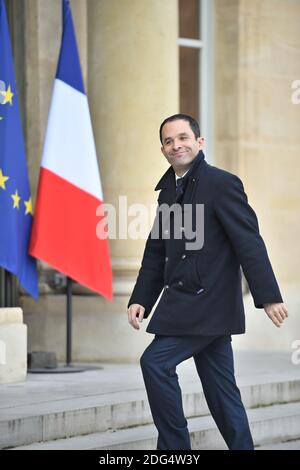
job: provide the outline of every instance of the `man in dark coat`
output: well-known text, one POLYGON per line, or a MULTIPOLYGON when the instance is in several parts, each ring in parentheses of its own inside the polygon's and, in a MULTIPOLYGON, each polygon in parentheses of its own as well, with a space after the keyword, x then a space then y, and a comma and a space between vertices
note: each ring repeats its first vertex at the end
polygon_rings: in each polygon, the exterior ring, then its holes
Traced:
POLYGON ((253 443, 246 414, 234 376, 234 366, 230 335, 245 333, 245 320, 241 282, 241 266, 247 281, 256 307, 263 309, 274 324, 279 328, 288 314, 272 269, 264 242, 260 235, 256 215, 248 203, 241 180, 235 175, 210 165, 206 162, 202 150, 205 138, 201 137, 198 122, 188 115, 178 114, 164 120, 160 128, 161 151, 171 165, 154 189, 160 190, 156 217, 147 241, 137 281, 128 304, 128 321, 135 329, 139 329, 139 322, 148 317, 160 294, 160 298, 146 331, 156 335, 143 354, 140 362, 153 420, 158 432, 157 449, 191 449, 189 434, 183 410, 181 393, 176 372, 176 365, 193 356, 210 411, 229 449, 253 449, 253 443))

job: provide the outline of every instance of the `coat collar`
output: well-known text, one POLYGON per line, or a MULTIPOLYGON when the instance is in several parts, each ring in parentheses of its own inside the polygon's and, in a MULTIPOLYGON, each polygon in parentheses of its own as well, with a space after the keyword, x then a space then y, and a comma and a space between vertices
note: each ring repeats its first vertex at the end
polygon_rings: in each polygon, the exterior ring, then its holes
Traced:
MULTIPOLYGON (((171 165, 161 178, 155 188, 155 190, 158 190, 168 188, 175 186, 175 173, 172 167, 171 165)), ((201 149, 198 154, 194 160, 191 167, 189 171, 185 177, 189 179, 192 178, 198 179, 200 170, 202 168, 205 156, 204 155, 201 149)))

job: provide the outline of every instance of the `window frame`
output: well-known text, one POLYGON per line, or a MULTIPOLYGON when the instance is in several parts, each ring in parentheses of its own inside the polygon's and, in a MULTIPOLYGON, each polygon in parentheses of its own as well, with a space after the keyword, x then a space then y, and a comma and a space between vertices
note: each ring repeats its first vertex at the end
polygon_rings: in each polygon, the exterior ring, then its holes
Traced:
POLYGON ((194 39, 179 37, 177 41, 178 47, 185 47, 194 48, 199 51, 199 78, 200 76, 198 110, 200 118, 200 127, 201 135, 205 137, 204 153, 208 162, 213 163, 213 98, 212 94, 213 86, 213 20, 214 0, 199 0, 199 10, 200 16, 199 20, 201 35, 201 39, 194 39))

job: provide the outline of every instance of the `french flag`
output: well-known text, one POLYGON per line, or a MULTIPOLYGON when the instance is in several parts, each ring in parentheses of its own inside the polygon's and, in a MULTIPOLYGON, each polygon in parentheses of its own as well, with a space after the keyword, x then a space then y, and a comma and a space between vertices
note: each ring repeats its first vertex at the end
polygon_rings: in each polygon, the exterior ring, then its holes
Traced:
POLYGON ((44 261, 66 275, 110 300, 112 299, 112 272, 107 238, 97 239, 96 228, 99 219, 96 215, 96 210, 103 202, 103 195, 91 122, 87 97, 85 93, 71 11, 68 0, 63 0, 63 33, 59 59, 54 86, 40 171, 36 204, 29 249, 32 256, 44 261))

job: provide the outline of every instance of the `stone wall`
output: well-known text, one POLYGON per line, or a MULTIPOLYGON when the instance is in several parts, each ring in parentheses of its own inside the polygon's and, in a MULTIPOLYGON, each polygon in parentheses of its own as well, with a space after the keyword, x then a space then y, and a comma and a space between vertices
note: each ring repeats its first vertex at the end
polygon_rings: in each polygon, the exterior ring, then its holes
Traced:
POLYGON ((280 332, 265 320, 263 311, 253 309, 251 300, 246 300, 247 310, 248 335, 236 339, 236 346, 242 347, 290 349, 293 339, 299 339, 300 333, 299 304, 300 272, 299 268, 300 250, 298 235, 300 228, 300 161, 299 157, 300 141, 300 106, 292 103, 292 83, 300 77, 300 37, 299 32, 300 2, 279 0, 215 0, 215 53, 216 57, 215 78, 216 153, 215 158, 216 164, 236 173, 242 178, 250 203, 257 213, 262 235, 266 243, 271 261, 291 316, 280 332))

